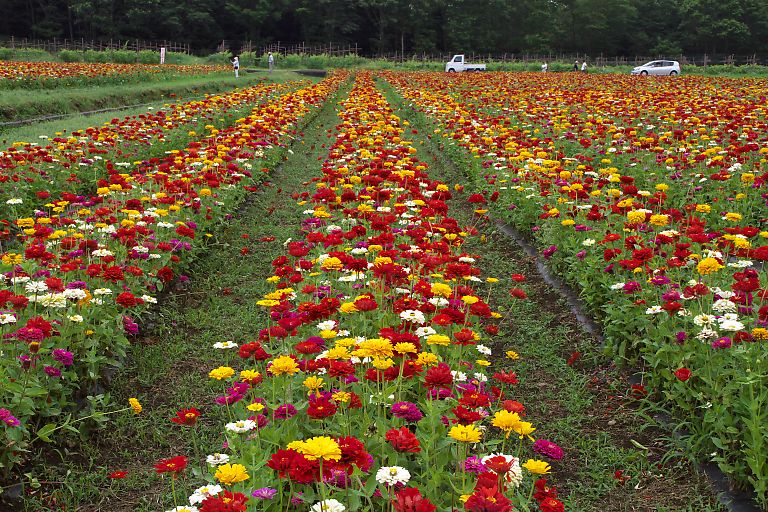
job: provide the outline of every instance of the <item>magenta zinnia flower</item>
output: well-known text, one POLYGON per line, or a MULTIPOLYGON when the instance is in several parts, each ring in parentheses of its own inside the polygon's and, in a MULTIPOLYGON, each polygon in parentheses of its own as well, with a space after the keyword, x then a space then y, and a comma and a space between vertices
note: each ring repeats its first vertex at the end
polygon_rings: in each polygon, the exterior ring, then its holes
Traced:
POLYGON ((391 410, 394 416, 405 420, 408 422, 417 422, 423 418, 423 415, 416 404, 409 402, 398 402, 392 405, 391 410))
POLYGON ((556 444, 550 441, 543 439, 539 439, 534 442, 533 447, 533 451, 548 457, 554 460, 559 460, 563 458, 564 454, 563 450, 556 444))
POLYGON ((20 421, 15 417, 11 413, 8 409, 0 408, 0 421, 1 421, 12 427, 17 427, 20 425, 20 421))
POLYGON ((283 420, 288 419, 292 417, 297 414, 296 408, 291 404, 283 404, 276 408, 274 414, 274 418, 283 420))
POLYGON ((267 500, 272 499, 277 494, 277 490, 269 487, 264 487, 266 488, 262 488, 254 490, 251 495, 256 499, 267 500))

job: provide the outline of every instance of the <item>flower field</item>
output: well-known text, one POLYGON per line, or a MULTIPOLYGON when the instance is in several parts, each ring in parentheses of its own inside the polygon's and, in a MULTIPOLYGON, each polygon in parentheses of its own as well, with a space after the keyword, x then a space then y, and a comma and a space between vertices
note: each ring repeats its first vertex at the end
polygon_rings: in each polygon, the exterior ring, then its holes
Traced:
POLYGON ((617 359, 642 362, 643 382, 634 389, 673 411, 689 450, 716 463, 739 486, 755 489, 760 503, 768 503, 768 436, 766 410, 768 403, 768 289, 764 265, 768 257, 767 172, 766 87, 763 81, 718 79, 639 80, 624 76, 515 74, 469 75, 447 78, 437 74, 387 74, 386 78, 425 118, 453 155, 465 165, 467 176, 478 193, 473 200, 532 236, 551 266, 575 286, 603 323, 608 349, 617 359))
MULTIPOLYGON (((108 368, 119 365, 129 345, 129 337, 138 331, 136 320, 143 310, 157 300, 154 296, 174 275, 174 269, 205 241, 206 231, 222 221, 226 211, 259 185, 263 167, 270 167, 280 155, 281 139, 289 135, 313 107, 322 104, 344 78, 340 73, 321 83, 285 92, 223 131, 212 129, 208 134, 154 162, 147 162, 132 172, 112 172, 91 180, 91 193, 80 196, 63 190, 60 198, 31 217, 16 218, 14 227, 23 230, 13 246, 2 254, 3 287, 0 291, 0 331, 4 340, 0 370, 6 440, 0 459, 5 469, 22 460, 31 435, 46 440, 52 431, 71 426, 67 414, 108 368)), ((89 405, 99 412, 105 404, 94 403, 89 405)), ((265 86, 263 95, 273 86, 265 86)))
MULTIPOLYGON (((143 510, 150 502, 170 512, 253 511, 562 511, 576 504, 606 502, 606 510, 637 509, 637 502, 611 502, 660 478, 669 465, 627 432, 626 438, 642 455, 601 445, 594 425, 570 426, 567 419, 580 405, 555 402, 557 378, 527 345, 547 345, 549 325, 523 332, 539 320, 516 318, 513 305, 548 300, 515 258, 484 266, 496 220, 511 224, 533 241, 550 267, 577 289, 603 327, 605 346, 595 350, 640 373, 641 381, 607 398, 631 403, 631 417, 651 424, 662 413, 688 455, 716 463, 738 488, 754 490, 760 506, 768 505, 768 353, 768 288, 764 265, 768 257, 766 88, 762 81, 681 77, 674 79, 561 73, 446 73, 333 72, 319 83, 262 81, 255 86, 15 144, 0 153, 0 474, 4 481, 26 470, 47 443, 100 437, 95 427, 121 417, 140 468, 96 463, 111 496, 130 495, 116 510, 143 510), (205 357, 180 357, 154 387, 132 380, 111 399, 112 375, 123 367, 156 363, 134 360, 157 322, 184 331, 177 319, 154 304, 182 291, 199 258, 214 251, 234 252, 244 281, 259 281, 258 293, 240 295, 226 285, 201 291, 203 306, 215 309, 217 291, 234 310, 233 336, 196 347, 205 357), (263 234, 228 237, 240 213, 275 188, 275 203, 251 218, 263 234), (168 399, 148 394, 173 394, 180 374, 194 391, 168 399), (174 411, 157 425, 153 407, 174 411), (170 427, 179 436, 150 447, 170 427), (302 157, 292 178, 285 174, 299 152, 302 157), (578 473, 579 463, 596 474, 578 473)), ((81 64, 83 80, 135 72, 81 64)), ((187 335, 195 346, 211 338, 196 323, 187 335)), ((581 354, 568 345, 560 367, 570 370, 581 354)), ((575 387, 595 386, 598 375, 575 375, 575 387)), ((587 415, 603 410, 580 394, 587 415)))
MULTIPOLYGON (((511 510, 511 504, 551 511, 564 509, 542 476, 550 472, 550 462, 563 457, 560 447, 542 438, 533 443, 534 425, 524 419, 525 405, 509 398, 516 374, 491 369, 493 354, 487 344, 498 331, 498 314, 483 300, 484 288, 499 280, 482 277, 461 245, 474 229, 458 225, 448 212, 449 186, 430 179, 402 125, 368 75, 359 75, 340 113, 337 134, 323 165, 323 177, 298 198, 306 216, 301 226, 302 238, 286 242, 286 254, 272 261, 274 290, 256 303, 269 311, 271 320, 251 343, 217 343, 227 363, 210 370, 209 377, 223 391, 215 401, 227 410, 230 421, 222 426, 227 451, 206 458, 216 485, 203 485, 189 499, 204 512, 236 501, 244 510, 254 501, 269 510, 285 510, 290 503, 327 511, 370 509, 421 510, 465 506, 467 510, 511 510)), ((200 412, 192 408, 180 410, 173 422, 194 425, 200 412)), ((173 463, 177 473, 189 462, 182 457, 173 463)), ((174 510, 197 510, 185 505, 174 510)))
POLYGON ((101 186, 107 186, 110 174, 138 172, 143 173, 166 157, 165 151, 177 151, 179 143, 196 140, 198 132, 217 130, 218 118, 232 111, 239 113, 261 102, 268 102, 272 96, 299 85, 295 83, 265 83, 224 94, 208 96, 202 100, 170 105, 166 108, 120 119, 116 118, 101 126, 92 127, 67 134, 59 133, 53 136, 42 135, 39 141, 31 142, 18 141, 0 153, 0 201, 9 205, 8 215, 15 218, 5 218, 0 221, 12 221, 19 217, 31 215, 33 210, 29 205, 39 206, 40 200, 52 199, 50 208, 56 208, 55 202, 72 200, 61 196, 87 192, 96 180, 106 180, 101 186))
POLYGON ((231 69, 227 66, 199 66, 166 64, 162 65, 142 64, 34 62, 14 61, 0 61, 0 89, 22 88, 48 88, 77 85, 94 85, 116 81, 136 81, 171 75, 195 75, 227 72, 231 69))

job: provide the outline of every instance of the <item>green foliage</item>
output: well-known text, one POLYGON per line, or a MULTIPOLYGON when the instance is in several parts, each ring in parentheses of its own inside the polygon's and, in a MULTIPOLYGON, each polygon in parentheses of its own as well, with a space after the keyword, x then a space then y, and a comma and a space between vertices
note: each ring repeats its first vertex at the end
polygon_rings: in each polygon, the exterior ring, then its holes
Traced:
POLYGON ((0 47, 0 60, 25 61, 33 62, 54 60, 51 55, 43 50, 33 49, 27 49, 0 47))
POLYGON ((282 40, 355 42, 367 53, 416 52, 442 53, 461 52, 536 54, 580 53, 624 56, 685 53, 696 54, 709 53, 750 55, 756 51, 764 52, 768 38, 768 3, 760 0, 571 0, 564 1, 528 0, 521 2, 458 0, 432 0, 420 2, 401 0, 231 0, 221 3, 210 0, 180 2, 101 0, 37 0, 6 0, 0 33, 33 38, 174 40, 189 42, 199 51, 210 51, 222 40, 230 41, 236 53, 244 40, 262 44, 282 40))

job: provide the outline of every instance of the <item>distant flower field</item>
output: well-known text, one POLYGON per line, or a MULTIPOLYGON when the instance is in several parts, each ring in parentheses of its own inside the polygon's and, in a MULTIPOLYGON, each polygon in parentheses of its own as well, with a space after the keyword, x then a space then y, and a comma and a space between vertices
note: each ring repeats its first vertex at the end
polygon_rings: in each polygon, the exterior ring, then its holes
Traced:
POLYGON ((124 81, 134 81, 150 77, 157 77, 165 75, 199 75, 229 71, 229 66, 213 65, 135 64, 101 63, 76 63, 7 61, 0 61, 0 89, 28 87, 34 88, 43 86, 47 88, 72 85, 84 85, 124 81))

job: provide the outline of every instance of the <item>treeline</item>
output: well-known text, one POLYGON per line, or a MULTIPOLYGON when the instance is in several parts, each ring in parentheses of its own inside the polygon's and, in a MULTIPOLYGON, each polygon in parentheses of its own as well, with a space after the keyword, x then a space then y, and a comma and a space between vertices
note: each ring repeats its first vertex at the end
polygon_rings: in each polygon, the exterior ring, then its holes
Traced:
POLYGON ((391 52, 488 52, 543 53, 578 52, 592 55, 621 56, 657 54, 674 55, 682 53, 761 54, 768 48, 768 1, 761 0, 224 0, 3 0, 3 15, 0 19, 0 35, 37 38, 58 38, 173 40, 188 43, 198 52, 212 52, 223 39, 229 41, 235 51, 244 40, 262 44, 274 41, 341 42, 358 43, 364 54, 391 52))

